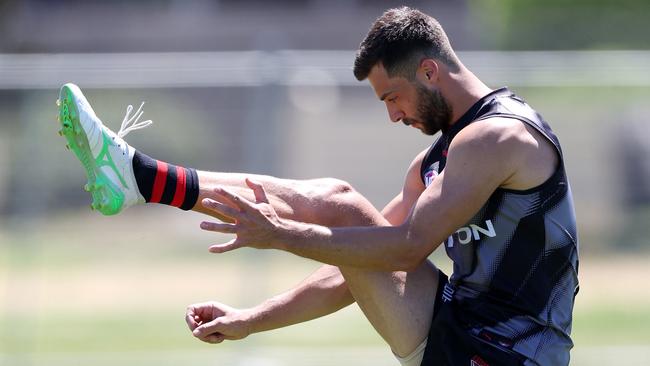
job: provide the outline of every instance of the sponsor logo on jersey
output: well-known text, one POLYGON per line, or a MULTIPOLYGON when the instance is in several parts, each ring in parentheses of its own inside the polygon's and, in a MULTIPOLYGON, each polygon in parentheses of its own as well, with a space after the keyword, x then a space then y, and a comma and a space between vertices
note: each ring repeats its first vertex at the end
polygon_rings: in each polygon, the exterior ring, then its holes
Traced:
POLYGON ((453 247, 455 242, 465 245, 469 243, 473 240, 480 240, 481 236, 482 235, 486 237, 496 237, 496 232, 492 223, 491 220, 485 220, 485 228, 474 224, 460 228, 453 234, 447 239, 446 244, 449 248, 453 247))
POLYGON ((438 176, 439 172, 439 161, 437 161, 432 164, 429 167, 425 172, 424 176, 425 186, 428 187, 432 182, 434 178, 438 176))

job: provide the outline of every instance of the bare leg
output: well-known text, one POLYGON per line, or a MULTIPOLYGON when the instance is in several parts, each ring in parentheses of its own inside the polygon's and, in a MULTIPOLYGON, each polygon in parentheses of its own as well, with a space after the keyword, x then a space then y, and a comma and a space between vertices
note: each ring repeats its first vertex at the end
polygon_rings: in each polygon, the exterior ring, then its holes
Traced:
MULTIPOLYGON (((436 267, 427 261, 413 272, 381 272, 361 270, 347 267, 339 268, 353 297, 373 326, 399 356, 405 356, 412 352, 426 337, 429 330, 438 282, 438 275, 436 267)), ((343 181, 328 178, 302 181, 281 179, 268 176, 234 173, 221 173, 199 172, 200 191, 199 200, 193 210, 206 213, 200 203, 201 199, 212 196, 212 191, 217 185, 226 186, 252 200, 251 190, 243 183, 246 177, 256 180, 264 185, 268 198, 280 216, 305 222, 310 222, 330 226, 356 226, 389 225, 385 218, 362 196, 343 181)))
POLYGON ((390 346, 398 356, 403 357, 409 354, 427 337, 432 318, 435 296, 438 284, 438 273, 436 268, 430 261, 426 261, 413 272, 374 272, 348 268, 339 268, 345 279, 349 289, 359 306, 375 329, 390 346))
POLYGON ((346 182, 332 178, 326 178, 306 180, 299 180, 283 179, 265 175, 259 175, 243 173, 227 173, 198 171, 199 183, 199 196, 195 205, 192 210, 210 215, 214 213, 205 209, 200 202, 205 198, 214 198, 213 190, 218 186, 227 187, 250 200, 255 200, 251 190, 245 183, 245 178, 249 178, 257 181, 264 185, 269 200, 278 214, 282 217, 304 222, 315 223, 331 226, 348 226, 355 225, 362 226, 377 225, 377 219, 385 221, 379 212, 374 208, 372 204, 359 194, 352 195, 353 190, 346 182))

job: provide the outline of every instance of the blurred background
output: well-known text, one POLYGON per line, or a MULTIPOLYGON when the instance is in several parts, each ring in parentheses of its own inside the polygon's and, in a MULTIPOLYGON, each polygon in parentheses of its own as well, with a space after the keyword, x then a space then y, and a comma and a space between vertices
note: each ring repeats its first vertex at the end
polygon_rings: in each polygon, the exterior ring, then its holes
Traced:
MULTIPOLYGON (((206 170, 256 172, 292 178, 338 177, 350 182, 380 208, 398 192, 410 159, 435 140, 389 121, 382 103, 378 102, 367 82, 356 82, 351 71, 355 51, 371 24, 385 9, 405 4, 419 8, 439 19, 464 63, 492 88, 507 85, 545 116, 561 139, 576 204, 581 249, 581 286, 574 313, 572 365, 650 365, 650 160, 650 57, 649 2, 645 0, 470 0, 442 1, 332 0, 108 1, 0 0, 0 365, 398 365, 355 305, 316 321, 215 346, 198 343, 187 330, 183 318, 187 304, 214 299, 238 307, 249 307, 296 284, 319 265, 281 252, 244 250, 218 256, 207 253, 207 246, 225 239, 199 230, 201 215, 154 205, 136 207, 112 218, 89 211, 90 197, 82 189, 85 179, 82 168, 57 134, 55 99, 63 82, 77 82, 105 124, 117 131, 127 105, 146 101, 144 118, 154 120, 154 126, 127 136, 128 143, 158 159, 206 170)), ((431 255, 436 264, 449 272, 450 262, 439 251, 431 255)))

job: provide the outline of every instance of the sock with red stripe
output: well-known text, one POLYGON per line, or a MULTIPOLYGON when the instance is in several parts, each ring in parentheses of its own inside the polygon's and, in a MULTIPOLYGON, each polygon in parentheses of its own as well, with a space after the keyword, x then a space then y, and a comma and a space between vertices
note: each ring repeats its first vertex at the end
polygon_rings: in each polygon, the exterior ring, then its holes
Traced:
POLYGON ((136 151, 132 162, 135 178, 140 192, 147 202, 154 203, 159 203, 174 206, 186 210, 190 210, 196 203, 199 193, 199 182, 197 173, 195 169, 181 167, 166 163, 152 158, 140 152, 136 151))

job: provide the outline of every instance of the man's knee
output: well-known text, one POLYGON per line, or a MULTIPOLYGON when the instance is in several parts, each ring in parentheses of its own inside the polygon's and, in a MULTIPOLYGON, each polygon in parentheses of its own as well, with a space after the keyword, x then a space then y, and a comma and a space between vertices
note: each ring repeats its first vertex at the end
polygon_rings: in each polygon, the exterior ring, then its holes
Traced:
POLYGON ((345 196, 349 194, 354 192, 353 186, 347 182, 340 179, 332 178, 322 178, 314 180, 314 182, 317 187, 317 199, 327 201, 331 201, 345 196))
POLYGON ((334 226, 344 226, 367 225, 377 224, 376 221, 378 213, 374 207, 358 192, 354 189, 350 183, 339 179, 331 178, 324 178, 316 180, 316 190, 313 199, 319 209, 316 213, 327 225, 334 226))

